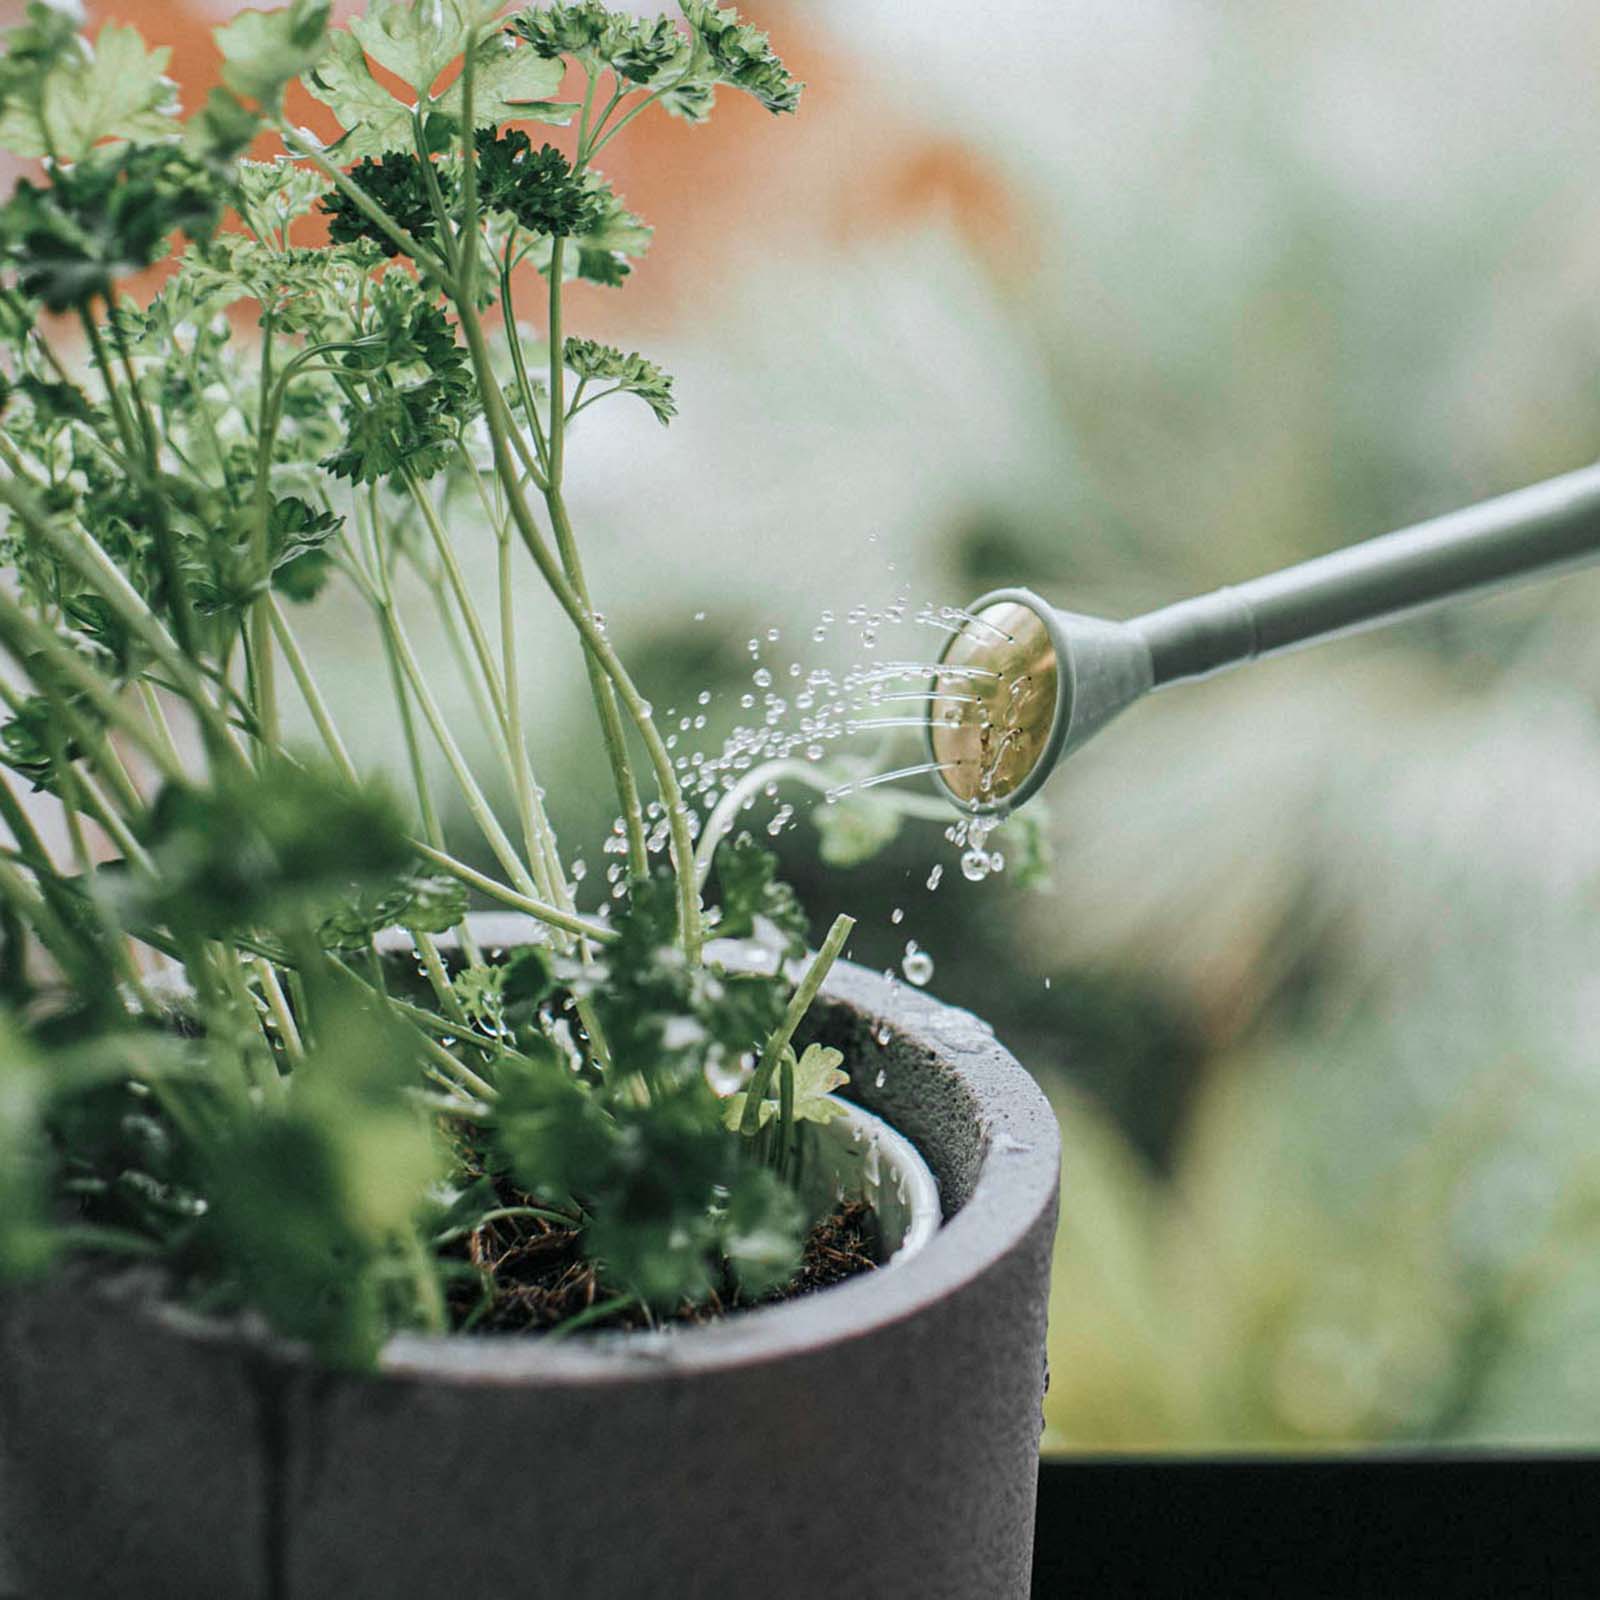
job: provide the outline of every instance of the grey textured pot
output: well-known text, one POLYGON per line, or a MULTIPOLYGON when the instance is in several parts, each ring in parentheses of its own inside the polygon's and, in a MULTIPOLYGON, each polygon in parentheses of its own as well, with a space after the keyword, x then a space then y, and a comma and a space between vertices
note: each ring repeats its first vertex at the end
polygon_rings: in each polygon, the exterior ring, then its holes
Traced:
POLYGON ((810 1034, 844 1050, 857 1097, 913 1139, 939 1178, 947 1221, 927 1247, 902 1266, 712 1327, 656 1336, 598 1334, 557 1345, 518 1340, 397 1338, 373 1377, 319 1371, 288 1348, 156 1304, 136 1281, 88 1295, 66 1275, 0 1301, 0 1490, 27 1600, 98 1595, 284 1600, 324 1597, 618 1600, 627 1596, 999 1600, 1028 1593, 1058 1157, 1057 1127, 1042 1093, 976 1018, 842 964, 815 1009, 810 1034))

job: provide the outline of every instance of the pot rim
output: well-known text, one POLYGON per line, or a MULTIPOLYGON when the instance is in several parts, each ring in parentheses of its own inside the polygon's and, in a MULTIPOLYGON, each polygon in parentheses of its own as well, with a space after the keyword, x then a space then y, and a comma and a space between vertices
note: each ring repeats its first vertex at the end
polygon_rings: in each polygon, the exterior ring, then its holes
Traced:
MULTIPOLYGON (((983 1148, 969 1193, 913 1257, 793 1300, 749 1310, 720 1322, 622 1333, 599 1330, 556 1343, 539 1338, 398 1334, 383 1347, 376 1372, 364 1380, 560 1388, 629 1384, 743 1368, 866 1337, 962 1290, 1009 1255, 1056 1197, 1060 1132, 1043 1091, 977 1017, 852 963, 839 961, 817 997, 824 1009, 857 1013, 890 1030, 892 1043, 938 1063, 964 1098, 983 1148)), ((314 1365, 305 1347, 266 1331, 247 1330, 153 1298, 130 1310, 198 1343, 245 1345, 295 1367, 314 1365)), ((537 924, 516 913, 478 913, 471 920, 482 941, 504 947, 525 942, 537 924)), ((867 1099, 868 1072, 853 1070, 851 1089, 867 1099)))

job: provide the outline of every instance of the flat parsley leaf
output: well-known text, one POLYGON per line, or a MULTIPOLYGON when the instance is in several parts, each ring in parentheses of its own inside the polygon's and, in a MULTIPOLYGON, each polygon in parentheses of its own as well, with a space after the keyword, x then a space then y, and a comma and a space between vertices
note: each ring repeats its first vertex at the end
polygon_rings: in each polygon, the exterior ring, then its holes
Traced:
MULTIPOLYGON (((783 1064, 793 1075, 793 1116, 796 1121, 803 1120, 825 1125, 841 1114, 841 1107, 829 1097, 850 1081, 848 1073, 842 1071, 843 1054, 836 1049, 812 1043, 797 1060, 791 1047, 784 1047, 783 1064)), ((723 1102, 723 1122, 730 1131, 739 1131, 748 1094, 741 1090, 723 1102)), ((779 1113, 780 1106, 777 1097, 762 1100, 758 1115, 758 1126, 764 1126, 779 1113)))
POLYGON ((329 0, 294 0, 288 7, 270 11, 247 10, 214 31, 214 39, 223 58, 222 76, 224 84, 234 92, 276 110, 287 84, 316 65, 329 45, 329 0))
POLYGON ((470 32, 491 17, 500 6, 480 0, 371 0, 364 15, 350 20, 349 29, 369 56, 425 97, 442 72, 464 52, 470 32))
POLYGON ((76 162, 104 139, 172 139, 180 136, 175 85, 163 75, 171 52, 166 47, 149 51, 135 28, 106 24, 94 43, 72 32, 59 12, 37 2, 29 7, 28 21, 5 35, 5 55, 0 61, 0 146, 29 159, 50 155, 60 162, 76 162))
MULTIPOLYGON (((510 32, 498 30, 480 39, 475 51, 473 93, 474 127, 492 127, 508 121, 527 120, 566 125, 578 109, 576 104, 548 100, 563 78, 563 65, 518 42, 510 32)), ((459 123, 463 112, 464 90, 459 77, 434 100, 435 108, 459 123)))
POLYGON ((373 77, 360 42, 350 32, 340 31, 331 36, 330 47, 315 69, 304 75, 303 83, 312 96, 330 108, 346 132, 328 148, 328 155, 342 163, 401 149, 410 143, 412 118, 410 110, 373 77))

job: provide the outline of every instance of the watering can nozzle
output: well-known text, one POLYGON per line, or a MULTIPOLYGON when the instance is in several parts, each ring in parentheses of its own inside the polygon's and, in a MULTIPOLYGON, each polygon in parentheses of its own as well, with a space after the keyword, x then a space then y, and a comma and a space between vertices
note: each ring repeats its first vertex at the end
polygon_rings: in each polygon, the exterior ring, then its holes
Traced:
POLYGON ((929 687, 929 745, 938 783, 958 806, 972 813, 1003 815, 1032 798, 1064 756, 1153 689, 1221 672, 1249 661, 1390 622, 1452 600, 1600 559, 1600 466, 1592 466, 1241 584, 1183 601, 1124 623, 1057 609, 1026 589, 998 589, 971 603, 960 631, 949 640, 929 687))
POLYGON ((1056 610, 1027 589, 1002 589, 983 596, 966 609, 967 621, 946 646, 931 688, 929 741, 939 783, 960 807, 979 814, 1009 812, 1032 796, 1061 758, 1151 689, 1153 678, 1150 649, 1134 625, 1056 610))

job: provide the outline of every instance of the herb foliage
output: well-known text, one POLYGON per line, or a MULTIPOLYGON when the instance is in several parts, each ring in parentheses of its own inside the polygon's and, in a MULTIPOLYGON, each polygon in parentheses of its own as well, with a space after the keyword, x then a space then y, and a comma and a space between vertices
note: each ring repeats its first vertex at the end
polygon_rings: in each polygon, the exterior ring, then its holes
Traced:
POLYGON ((670 378, 653 361, 565 331, 565 283, 623 284, 651 237, 593 165, 603 149, 653 107, 699 122, 722 87, 790 113, 801 92, 760 32, 702 0, 649 20, 586 0, 503 14, 482 0, 375 0, 341 29, 325 0, 242 13, 216 30, 223 84, 185 119, 159 49, 119 25, 86 38, 67 10, 34 0, 0 52, 0 146, 41 163, 0 208, 0 636, 8 660, 0 741, 0 930, 0 1274, 35 1272, 73 1248, 159 1258, 177 1291, 214 1312, 250 1307, 336 1364, 367 1365, 397 1328, 445 1329, 450 1274, 472 1270, 446 1251, 514 1190, 579 1232, 610 1304, 665 1310, 721 1288, 761 1295, 792 1275, 808 1219, 787 1177, 797 1123, 829 1116, 839 1060, 789 1042, 850 927, 843 917, 808 964, 802 911, 767 856, 742 836, 717 852, 720 932, 773 951, 766 971, 731 970, 709 956, 693 821, 646 703, 595 615, 563 486, 570 423, 609 394, 635 395, 666 425, 677 412, 670 378), (625 893, 607 918, 582 912, 543 804, 518 698, 512 571, 531 559, 582 644, 626 849, 625 893), (406 739, 411 792, 395 793, 358 775, 297 635, 295 612, 336 586, 364 602, 406 739), (472 666, 513 815, 500 817, 445 722, 394 595, 407 565, 430 573, 442 618, 472 666), (469 592, 440 505, 456 492, 477 498, 499 553, 501 615, 486 619, 469 592), (497 870, 481 873, 450 850, 423 756, 435 744, 497 870), (507 959, 482 952, 462 925, 472 896, 516 908, 538 935, 507 959), (284 94, 298 80, 342 128, 326 147, 287 120, 284 94), (526 266, 540 274, 545 350, 522 345, 526 266), (322 748, 288 745, 280 706, 291 692, 304 701, 322 748), (122 285, 177 247, 177 266, 147 305, 122 285), (48 847, 24 794, 52 796, 68 842, 48 847), (707 1079, 753 1067, 745 1095, 719 1101, 707 1079), (386 930, 401 930, 416 967, 379 957, 386 930), (652 840, 643 797, 651 788, 664 825, 652 840), (248 159, 262 135, 287 153, 248 159))

